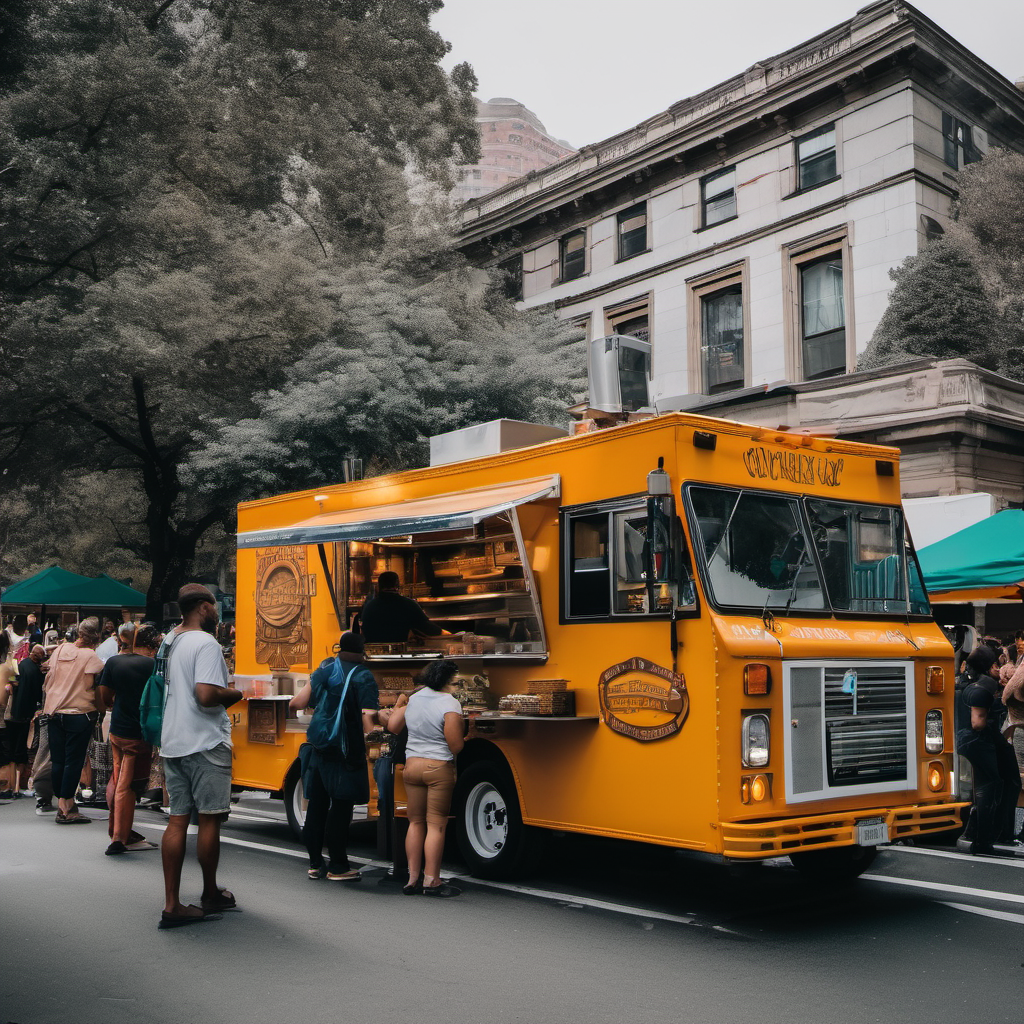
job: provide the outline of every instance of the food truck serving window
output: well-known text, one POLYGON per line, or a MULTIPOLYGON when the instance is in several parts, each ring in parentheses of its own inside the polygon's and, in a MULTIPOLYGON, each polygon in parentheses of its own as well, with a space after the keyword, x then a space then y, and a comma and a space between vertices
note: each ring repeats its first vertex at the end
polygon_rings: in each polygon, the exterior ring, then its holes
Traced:
POLYGON ((563 514, 564 616, 567 620, 628 617, 669 614, 674 607, 694 608, 695 600, 680 524, 670 509, 657 498, 642 497, 566 510, 563 514))

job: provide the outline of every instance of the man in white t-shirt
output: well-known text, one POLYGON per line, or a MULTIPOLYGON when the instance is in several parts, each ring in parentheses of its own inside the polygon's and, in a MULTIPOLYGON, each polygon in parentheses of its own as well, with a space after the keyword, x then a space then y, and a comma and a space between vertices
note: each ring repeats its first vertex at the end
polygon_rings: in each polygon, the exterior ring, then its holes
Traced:
POLYGON ((200 584, 188 584, 179 591, 178 602, 183 621, 169 638, 165 675, 167 693, 160 744, 170 805, 170 819, 161 844, 166 900, 159 927, 171 928, 219 918, 219 911, 236 907, 234 895, 216 883, 220 849, 220 827, 230 810, 231 770, 231 745, 230 724, 226 709, 242 698, 241 692, 229 687, 227 670, 221 648, 214 636, 219 617, 214 595, 200 584), (203 877, 203 890, 199 907, 181 904, 179 889, 185 854, 187 830, 193 811, 198 815, 197 854, 203 877))

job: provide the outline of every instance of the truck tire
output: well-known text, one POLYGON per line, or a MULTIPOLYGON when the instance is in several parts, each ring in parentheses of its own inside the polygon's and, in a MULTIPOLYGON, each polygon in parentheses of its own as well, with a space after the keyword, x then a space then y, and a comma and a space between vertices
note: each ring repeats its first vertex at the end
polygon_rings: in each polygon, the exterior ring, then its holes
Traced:
POLYGON ((871 866, 877 855, 877 846, 846 846, 819 850, 797 852, 789 855, 792 865, 809 878, 823 882, 840 882, 856 878, 871 866))
POLYGON ((289 826, 296 841, 302 842, 302 828, 305 820, 306 806, 298 759, 290 767, 285 779, 284 790, 284 800, 286 813, 289 826))
POLYGON ((453 800, 458 846, 471 874, 486 879, 508 879, 518 877, 534 866, 540 852, 542 831, 523 824, 516 787, 510 771, 505 766, 493 761, 479 761, 472 764, 459 775, 453 800))

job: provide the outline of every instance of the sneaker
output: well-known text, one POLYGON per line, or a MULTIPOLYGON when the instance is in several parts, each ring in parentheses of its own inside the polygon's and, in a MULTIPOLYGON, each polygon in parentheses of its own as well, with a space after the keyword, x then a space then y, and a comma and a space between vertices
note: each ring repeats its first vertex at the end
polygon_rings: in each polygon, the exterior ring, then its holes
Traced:
POLYGON ((0 791, 0 801, 10 801, 15 799, 15 793, 11 790, 0 791))
POLYGON ((23 789, 18 791, 18 795, 23 798, 34 798, 35 794, 34 790, 30 789, 23 789))
POLYGON ((1024 842, 1014 839, 1009 840, 998 841, 993 844, 994 848, 997 853, 1024 857, 1024 842))
POLYGON ((108 856, 122 854, 126 852, 127 848, 124 843, 117 841, 113 841, 108 846, 104 853, 108 856))
POLYGON ((37 800, 35 811, 36 814, 42 816, 52 814, 58 809, 49 801, 37 800))

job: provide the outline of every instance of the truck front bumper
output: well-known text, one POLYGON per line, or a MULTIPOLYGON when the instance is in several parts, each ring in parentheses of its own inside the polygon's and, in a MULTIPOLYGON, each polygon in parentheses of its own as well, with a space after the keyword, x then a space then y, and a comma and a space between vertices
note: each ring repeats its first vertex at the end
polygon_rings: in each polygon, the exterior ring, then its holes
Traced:
POLYGON ((960 810, 969 805, 961 802, 938 804, 912 805, 892 808, 868 809, 810 816, 739 822, 720 822, 724 857, 739 859, 763 859, 801 851, 856 845, 857 827, 859 822, 883 820, 887 826, 889 842, 907 837, 956 829, 961 826, 960 810))

